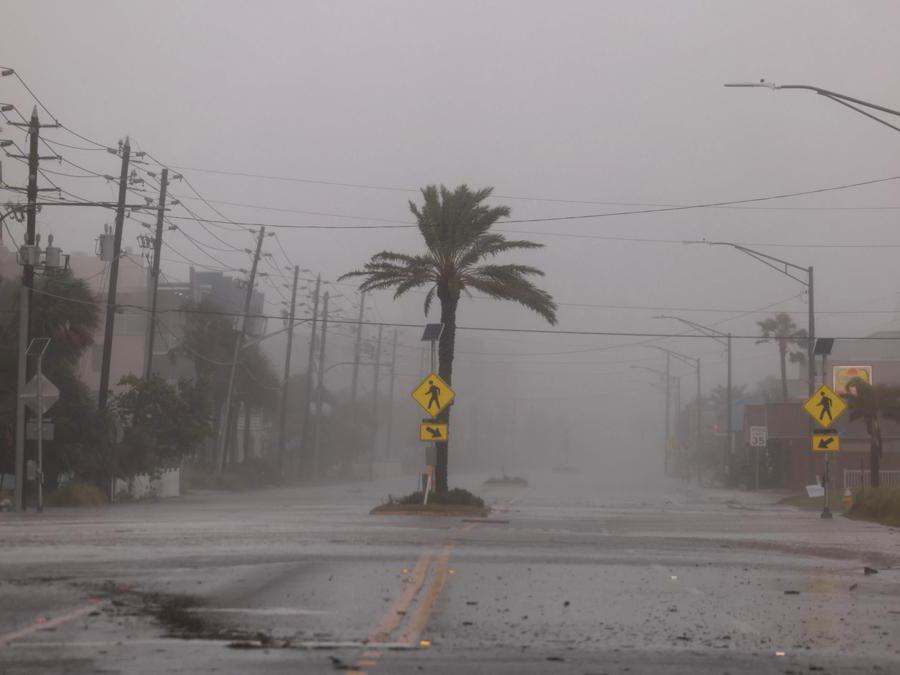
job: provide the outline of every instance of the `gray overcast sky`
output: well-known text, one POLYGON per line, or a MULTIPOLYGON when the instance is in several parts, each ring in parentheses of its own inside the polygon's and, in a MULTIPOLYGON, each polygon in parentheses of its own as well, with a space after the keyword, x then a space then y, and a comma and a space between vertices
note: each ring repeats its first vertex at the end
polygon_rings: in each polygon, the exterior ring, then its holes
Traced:
MULTIPOLYGON (((17 69, 58 118, 78 132, 111 145, 129 133, 138 146, 170 164, 359 184, 413 188, 429 183, 492 185, 500 195, 640 204, 681 204, 763 196, 898 175, 899 134, 812 93, 724 89, 723 82, 766 79, 783 83, 809 83, 900 108, 896 2, 233 2, 5 2, 0 30, 0 64, 17 69)), ((626 242, 554 236, 566 234, 675 239, 715 238, 769 244, 900 243, 895 223, 900 210, 823 210, 809 207, 900 207, 897 183, 732 208, 504 226, 548 245, 524 258, 547 271, 545 285, 560 302, 659 307, 755 309, 798 295, 800 286, 735 252, 710 247, 626 242)), ((605 348, 633 339, 466 335, 459 349, 499 354, 494 362, 521 363, 522 386, 535 396, 584 395, 619 386, 628 362, 659 363, 650 349, 605 348), (599 348, 605 350, 558 356, 550 352, 599 348), (575 375, 579 370, 613 375, 575 375)), ((897 324, 896 314, 836 315, 827 310, 866 309, 893 311, 897 306, 896 248, 765 248, 771 253, 816 266, 820 334, 856 335, 897 324)), ((185 173, 207 198, 371 218, 409 220, 406 202, 414 193, 185 173)), ((420 244, 415 230, 293 231, 279 234, 292 260, 333 280, 382 248, 415 251, 420 244)), ((659 311, 563 307, 560 329, 638 331, 676 328, 650 318, 659 311)), ((55 213, 42 216, 66 249, 89 249, 109 214, 55 213)), ((539 319, 513 307, 472 300, 461 310, 461 324, 542 327, 539 319)), ((620 211, 622 205, 578 204, 497 198, 511 206, 514 219, 620 211)), ((378 224, 371 222, 219 205, 230 218, 288 224, 378 224)), ((776 369, 774 347, 744 341, 737 347, 737 382, 751 382, 776 369)), ((380 295, 374 317, 421 322, 420 295, 398 304, 380 295)), ((672 347, 708 356, 707 385, 721 383, 725 371, 711 343, 676 341, 672 347)), ((63 149, 66 157, 105 174, 117 172, 113 155, 63 149)), ((100 179, 58 178, 69 189, 88 196, 111 197, 114 191, 100 179)), ((27 112, 34 103, 13 78, 2 78, 0 97, 27 112)), ((169 243, 198 261, 217 265, 175 232, 169 243)), ((720 325, 737 333, 756 333, 756 313, 720 325)), ((208 251, 231 266, 247 267, 245 254, 208 251)), ((722 321, 730 314, 679 311, 700 322, 722 321)), ((214 230, 241 248, 250 245, 250 234, 214 230)), ((201 242, 222 246, 188 220, 183 227, 201 242)), ((803 323, 803 298, 779 304, 803 323)), ((4 161, 5 179, 21 178, 20 168, 4 161)), ((186 278, 185 266, 166 263, 169 276, 186 278)), ((48 130, 47 137, 83 145, 64 132, 48 130)), ((133 245, 140 226, 130 223, 124 241, 133 245)), ((200 203, 185 201, 206 217, 214 215, 200 203)), ((497 378, 508 378, 508 371, 493 362, 497 378)), ((635 397, 652 392, 638 381, 635 397)))

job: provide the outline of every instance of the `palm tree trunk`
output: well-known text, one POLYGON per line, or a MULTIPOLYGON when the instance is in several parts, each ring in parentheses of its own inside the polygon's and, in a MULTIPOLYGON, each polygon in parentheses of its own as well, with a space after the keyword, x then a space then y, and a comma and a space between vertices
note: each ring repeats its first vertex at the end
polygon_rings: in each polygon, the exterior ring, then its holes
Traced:
POLYGON ((780 340, 778 344, 779 348, 780 364, 782 391, 782 399, 784 402, 788 402, 787 372, 786 374, 786 344, 780 340))
MULTIPOLYGON (((445 325, 438 346, 438 374, 448 385, 452 385, 452 375, 455 346, 456 317, 458 298, 453 296, 448 289, 438 288, 438 295, 441 305, 441 322, 445 325)), ((449 443, 445 441, 436 443, 435 489, 440 493, 448 491, 448 465, 449 443)), ((450 407, 442 411, 438 418, 442 422, 449 424, 450 414, 450 407)))

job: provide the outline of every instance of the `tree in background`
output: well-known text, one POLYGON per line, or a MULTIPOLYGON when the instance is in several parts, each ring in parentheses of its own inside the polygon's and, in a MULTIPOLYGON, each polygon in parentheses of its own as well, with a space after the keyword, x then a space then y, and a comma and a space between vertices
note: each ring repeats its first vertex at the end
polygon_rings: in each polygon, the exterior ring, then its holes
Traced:
POLYGON ((900 422, 900 387, 889 385, 872 385, 862 378, 854 377, 847 384, 846 400, 849 406, 849 413, 851 421, 862 419, 865 423, 870 440, 870 486, 880 487, 880 462, 883 446, 882 433, 880 421, 881 418, 900 422))
MULTIPOLYGON (((229 315, 216 303, 208 299, 204 299, 197 303, 190 303, 184 307, 192 311, 186 312, 184 341, 179 348, 185 355, 193 360, 198 380, 210 394, 214 409, 215 427, 217 429, 226 394, 235 340, 238 334, 233 317, 229 315)), ((241 349, 235 380, 235 411, 238 404, 243 404, 245 412, 245 431, 247 416, 253 411, 275 411, 278 404, 279 379, 271 362, 255 344, 241 349)), ((236 441, 237 415, 231 415, 232 428, 228 430, 228 443, 226 447, 226 459, 234 454, 233 449, 236 441)))
MULTIPOLYGON (((94 398, 88 388, 77 376, 78 360, 94 342, 94 335, 100 323, 100 310, 86 282, 73 276, 70 270, 36 276, 31 306, 32 336, 52 338, 44 359, 43 373, 60 389, 60 399, 52 409, 51 415, 56 425, 54 441, 46 443, 44 454, 44 470, 47 489, 53 490, 61 473, 72 473, 85 480, 94 480, 103 475, 106 459, 102 420, 97 412, 94 398)), ((0 473, 13 472, 16 413, 19 300, 21 281, 0 284, 0 473)))
POLYGON ((146 379, 128 375, 118 383, 128 388, 112 396, 110 408, 123 429, 123 438, 117 449, 117 477, 129 479, 139 474, 157 475, 161 469, 177 466, 182 457, 194 451, 212 432, 212 408, 203 384, 182 380, 174 387, 156 375, 146 379))
MULTIPOLYGON (((414 255, 384 251, 373 256, 362 269, 348 273, 340 278, 363 277, 360 290, 394 289, 395 299, 414 288, 428 286, 424 308, 426 316, 435 297, 439 299, 444 329, 439 342, 439 376, 451 385, 452 378, 458 304, 462 293, 473 289, 495 299, 514 301, 539 314, 551 324, 556 324, 556 306, 550 294, 534 285, 528 277, 544 275, 539 269, 525 265, 485 262, 507 251, 541 248, 542 244, 521 240, 507 240, 504 235, 489 231, 500 218, 509 216, 510 210, 505 206, 491 207, 483 203, 491 196, 492 188, 473 191, 463 184, 452 191, 443 186, 430 185, 421 190, 423 203, 421 207, 410 201, 408 206, 415 217, 426 247, 425 253, 414 255)), ((448 491, 448 442, 441 442, 437 444, 436 491, 448 491)), ((438 416, 441 421, 449 422, 449 407, 438 416)))
POLYGON ((787 362, 805 364, 808 339, 808 332, 804 329, 799 329, 788 313, 776 313, 773 317, 757 322, 761 330, 761 339, 757 340, 757 344, 774 341, 778 347, 782 392, 782 401, 788 401, 787 372, 787 362))

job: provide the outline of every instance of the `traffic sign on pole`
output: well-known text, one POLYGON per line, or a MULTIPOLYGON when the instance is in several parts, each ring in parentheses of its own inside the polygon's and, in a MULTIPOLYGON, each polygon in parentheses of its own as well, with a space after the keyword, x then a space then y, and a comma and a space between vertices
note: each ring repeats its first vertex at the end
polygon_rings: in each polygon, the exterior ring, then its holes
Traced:
POLYGON ((828 427, 843 414, 847 410, 848 406, 831 388, 823 384, 815 392, 803 405, 803 409, 807 412, 818 425, 822 427, 828 427))
POLYGON ((811 439, 811 449, 815 452, 837 452, 841 450, 840 442, 840 438, 836 430, 832 429, 818 429, 813 432, 811 439))
POLYGON ((427 376, 411 394, 412 397, 430 416, 435 417, 448 406, 455 399, 455 393, 446 382, 439 377, 435 372, 427 376))
POLYGON ((449 436, 449 425, 445 423, 440 423, 427 420, 420 423, 419 432, 419 440, 425 442, 432 442, 447 441, 449 436))
POLYGON ((767 426, 750 426, 749 431, 750 432, 749 443, 751 447, 758 447, 765 448, 767 445, 767 426))
POLYGON ((41 374, 40 376, 36 375, 30 380, 26 384, 21 397, 29 408, 37 412, 38 384, 38 377, 41 377, 41 390, 42 412, 45 413, 57 402, 60 396, 60 390, 47 377, 41 374))

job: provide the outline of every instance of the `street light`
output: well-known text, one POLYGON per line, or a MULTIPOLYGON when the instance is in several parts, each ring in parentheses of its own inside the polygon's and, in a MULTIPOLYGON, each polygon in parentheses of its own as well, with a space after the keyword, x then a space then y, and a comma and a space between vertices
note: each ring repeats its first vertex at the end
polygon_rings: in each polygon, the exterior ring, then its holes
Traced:
POLYGON ((811 397, 815 388, 815 369, 813 355, 813 348, 815 340, 814 291, 814 270, 812 266, 804 267, 732 242, 699 240, 701 241, 685 241, 684 244, 704 244, 712 246, 729 246, 757 260, 806 287, 808 291, 809 300, 808 307, 808 343, 807 347, 808 367, 808 393, 811 397), (806 278, 802 278, 799 274, 804 274, 806 278))
POLYGON ((734 441, 732 417, 732 366, 733 362, 732 353, 732 335, 718 330, 680 317, 667 315, 659 315, 652 318, 657 319, 668 319, 678 321, 704 334, 708 335, 718 342, 726 347, 727 355, 726 409, 726 441, 725 464, 723 468, 725 481, 727 481, 731 459, 734 453, 734 441))
POLYGON ((900 111, 852 97, 836 92, 809 85, 780 85, 762 80, 755 83, 725 83, 724 87, 735 88, 767 88, 773 90, 796 89, 813 91, 815 93, 851 109, 875 121, 896 131, 900 131, 900 127, 894 125, 870 113, 860 109, 857 105, 900 117, 900 111))
POLYGON ((664 475, 669 476, 669 458, 670 418, 671 418, 670 405, 671 398, 670 389, 671 380, 675 378, 669 374, 669 357, 667 354, 667 361, 666 372, 645 366, 631 364, 628 368, 644 370, 652 373, 658 376, 665 381, 665 403, 664 412, 665 416, 664 429, 664 443, 663 447, 664 453, 664 475))
POLYGON ((653 348, 665 352, 667 356, 667 373, 669 370, 670 357, 673 357, 685 364, 693 367, 696 371, 697 400, 696 411, 696 444, 695 453, 697 461, 698 475, 698 483, 700 479, 700 466, 699 459, 702 427, 701 406, 701 365, 699 357, 693 357, 654 345, 653 348))

